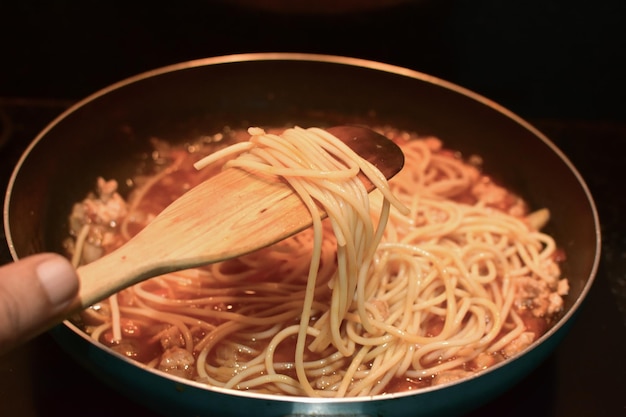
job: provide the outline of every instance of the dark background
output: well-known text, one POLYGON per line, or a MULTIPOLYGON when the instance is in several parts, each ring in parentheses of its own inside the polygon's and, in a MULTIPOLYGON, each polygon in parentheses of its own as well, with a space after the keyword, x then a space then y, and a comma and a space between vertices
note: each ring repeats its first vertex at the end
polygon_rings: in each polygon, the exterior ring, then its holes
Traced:
MULTIPOLYGON (((348 13, 337 11, 348 4, 361 7, 370 0, 291 0, 290 7, 333 5, 334 10, 317 13, 289 13, 283 8, 263 9, 259 4, 279 3, 284 0, 256 0, 257 8, 238 5, 255 0, 218 0, 162 2, 117 1, 48 1, 0 0, 0 191, 3 195, 12 168, 25 147, 51 120, 76 101, 108 85, 147 70, 192 59, 244 52, 306 52, 345 55, 386 62, 424 72, 473 90, 501 104, 526 119, 545 134, 567 155, 586 181, 597 204, 602 228, 602 254, 597 277, 573 327, 556 351, 514 389, 476 411, 470 416, 555 417, 626 416, 626 226, 626 194, 623 189, 626 143, 626 0, 379 0, 399 3, 393 6, 348 13)), ((68 358, 47 334, 0 359, 0 415, 27 417, 61 416, 118 416, 153 417, 153 413, 120 395, 68 358)), ((0 264, 11 261, 3 234, 0 238, 0 264)))
MULTIPOLYGON (((217 55, 256 51, 326 53, 371 59, 407 67, 445 79, 485 95, 524 117, 626 120, 626 84, 624 80, 626 51, 626 1, 537 0, 515 1, 487 0, 409 0, 393 6, 351 13, 295 14, 241 6, 238 1, 210 1, 141 2, 112 0, 86 2, 58 1, 40 2, 3 0, 0 4, 0 97, 20 96, 80 99, 109 84, 150 69, 191 59, 217 55)), ((335 0, 337 10, 343 0, 335 0)))

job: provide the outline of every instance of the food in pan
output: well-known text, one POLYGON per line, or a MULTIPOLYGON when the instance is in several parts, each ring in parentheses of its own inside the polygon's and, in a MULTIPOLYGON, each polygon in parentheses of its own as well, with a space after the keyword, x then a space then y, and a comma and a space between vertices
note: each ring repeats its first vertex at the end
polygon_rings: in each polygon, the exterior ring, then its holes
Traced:
MULTIPOLYGON (((78 320, 87 333, 113 350, 166 373, 220 387, 296 396, 343 397, 364 396, 418 389, 468 377, 524 350, 548 329, 561 313, 569 285, 559 266, 566 256, 550 236, 540 230, 550 218, 547 208, 531 212, 525 201, 481 171, 480 158, 460 155, 445 148, 441 140, 387 127, 374 127, 401 147, 405 155, 405 168, 387 183, 383 181, 369 196, 352 176, 315 165, 315 170, 293 176, 293 165, 283 171, 305 199, 313 198, 330 216, 322 222, 314 213, 315 226, 277 244, 245 256, 209 266, 167 274, 139 283, 84 311, 78 320)), ((287 144, 294 138, 315 135, 316 129, 225 131, 184 146, 170 146, 157 140, 152 157, 156 170, 127 180, 135 186, 127 199, 120 197, 116 180, 98 179, 96 191, 75 205, 70 217, 70 235, 66 247, 76 264, 87 263, 116 248, 144 226, 171 201, 218 170, 224 162, 250 168, 278 158, 283 164, 301 160, 322 164, 337 163, 318 153, 319 145, 297 150, 287 144), (256 155, 249 144, 242 145, 248 153, 233 160, 231 142, 279 144, 280 151, 262 149, 256 155), (221 149, 209 167, 199 170, 205 156, 221 149)), ((276 168, 267 168, 267 174, 277 174, 276 168)))

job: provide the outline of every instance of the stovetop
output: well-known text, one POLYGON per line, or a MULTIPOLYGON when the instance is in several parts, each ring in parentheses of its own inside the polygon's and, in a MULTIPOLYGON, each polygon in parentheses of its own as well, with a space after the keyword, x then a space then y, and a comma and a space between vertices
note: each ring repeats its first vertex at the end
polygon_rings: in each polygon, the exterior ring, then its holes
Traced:
MULTIPOLYGON (((470 414, 470 416, 500 415, 515 416, 611 416, 626 415, 626 256, 626 222, 622 222, 622 214, 626 209, 626 195, 623 191, 623 168, 626 162, 626 124, 611 122, 536 119, 529 121, 549 137, 568 156, 587 182, 598 206, 603 236, 601 264, 594 284, 573 326, 555 352, 524 380, 495 401, 470 414)), ((18 350, 0 358, 0 415, 25 416, 83 416, 86 409, 90 415, 107 416, 129 415, 147 417, 153 414, 117 392, 83 369, 62 352, 49 335, 42 335, 18 350), (71 408, 67 402, 67 395, 72 395, 71 408)), ((71 105, 72 101, 62 99, 0 98, 0 190, 3 194, 14 165, 28 145, 47 124, 71 105)), ((12 261, 1 229, 0 234, 0 265, 12 261)))

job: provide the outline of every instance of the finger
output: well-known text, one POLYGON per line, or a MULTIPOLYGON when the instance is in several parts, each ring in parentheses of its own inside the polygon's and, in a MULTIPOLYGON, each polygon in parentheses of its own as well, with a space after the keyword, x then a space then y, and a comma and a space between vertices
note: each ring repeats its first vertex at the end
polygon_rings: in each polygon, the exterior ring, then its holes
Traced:
POLYGON ((0 353, 7 351, 33 337, 45 329, 51 318, 63 310, 75 296, 78 290, 79 282, 75 270, 67 259, 59 255, 48 253, 30 256, 19 261, 0 267, 0 353))

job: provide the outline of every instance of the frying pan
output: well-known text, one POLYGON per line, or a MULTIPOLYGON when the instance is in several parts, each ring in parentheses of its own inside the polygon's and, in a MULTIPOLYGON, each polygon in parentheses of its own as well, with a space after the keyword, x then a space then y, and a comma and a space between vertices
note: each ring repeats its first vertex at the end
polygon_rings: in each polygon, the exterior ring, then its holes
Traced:
POLYGON ((96 177, 116 178, 120 184, 135 173, 154 136, 177 144, 230 127, 298 125, 303 126, 326 126, 345 123, 387 124, 423 135, 435 135, 464 156, 481 155, 485 171, 524 197, 533 208, 549 207, 552 218, 547 228, 568 256, 562 272, 571 282, 564 313, 555 326, 523 353, 470 378, 413 392, 371 397, 333 400, 274 396, 217 389, 147 369, 93 341, 68 320, 51 331, 56 340, 73 358, 111 386, 164 415, 181 416, 247 416, 253 409, 256 416, 411 416, 460 415, 479 407, 512 387, 535 368, 552 352, 570 327, 593 282, 598 265, 600 246, 600 229, 596 208, 585 182, 561 151, 547 138, 527 122, 501 106, 460 86, 408 69, 370 61, 338 56, 284 53, 259 53, 206 58, 157 69, 122 81, 85 98, 57 118, 41 132, 21 157, 10 179, 4 209, 6 236, 14 260, 41 251, 63 252, 61 242, 67 234, 67 218, 73 203, 82 199, 94 186, 96 177))

